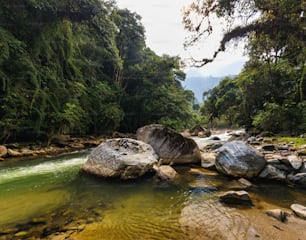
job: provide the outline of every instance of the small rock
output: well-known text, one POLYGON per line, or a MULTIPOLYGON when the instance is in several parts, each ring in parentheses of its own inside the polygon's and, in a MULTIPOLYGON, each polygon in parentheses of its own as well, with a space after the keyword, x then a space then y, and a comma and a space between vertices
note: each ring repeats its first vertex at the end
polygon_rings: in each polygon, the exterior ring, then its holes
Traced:
POLYGON ((167 165, 161 165, 163 166, 156 167, 154 168, 156 172, 156 177, 157 175, 158 179, 166 181, 172 181, 177 177, 177 173, 171 166, 167 165))
POLYGON ((293 182, 298 184, 305 185, 306 185, 306 173, 299 173, 295 175, 288 175, 288 179, 293 182))
POLYGON ((306 173, 306 162, 304 161, 300 170, 300 173, 306 173))
POLYGON ((205 129, 202 131, 198 132, 198 135, 197 136, 201 138, 210 137, 211 135, 211 131, 209 129, 205 129))
POLYGON ((211 162, 207 160, 201 160, 201 165, 203 168, 212 170, 215 169, 215 163, 213 162, 211 162))
POLYGON ((238 182, 242 185, 248 188, 252 186, 252 183, 249 181, 243 178, 239 178, 241 179, 238 179, 238 182))
POLYGON ((279 160, 285 157, 281 156, 283 155, 277 154, 271 153, 273 154, 269 153, 266 153, 265 156, 265 158, 268 160, 266 161, 274 159, 275 160, 279 160))
POLYGON ((303 161, 302 163, 302 159, 295 155, 290 155, 289 157, 288 155, 288 160, 293 168, 296 170, 300 169, 301 168, 303 161))
POLYGON ((277 168, 273 165, 268 164, 264 169, 259 175, 260 178, 263 178, 277 180, 285 180, 286 178, 286 173, 283 171, 277 168))
POLYGON ((262 150, 267 151, 275 151, 276 149, 275 145, 271 144, 266 144, 262 146, 262 150))
POLYGON ((248 138, 247 141, 248 144, 254 144, 252 143, 257 142, 257 140, 255 136, 252 136, 248 138))
POLYGON ((279 159, 268 159, 267 162, 267 164, 276 165, 280 165, 281 163, 279 159))
POLYGON ((190 138, 191 136, 191 135, 186 129, 185 131, 180 133, 183 137, 190 138))
POLYGON ((19 157, 23 155, 19 152, 20 151, 9 149, 8 149, 8 155, 14 157, 19 157))
POLYGON ((199 125, 196 125, 190 129, 189 132, 191 136, 198 136, 199 132, 204 132, 205 130, 204 128, 199 125))
POLYGON ((306 207, 302 205, 298 204, 292 204, 290 207, 295 214, 299 217, 306 220, 306 207))
POLYGON ((279 145, 278 144, 277 149, 283 151, 288 151, 289 149, 289 145, 285 144, 281 145, 279 145))
POLYGON ((6 147, 7 146, 1 145, 0 146, 0 158, 5 157, 7 155, 8 151, 6 147))
POLYGON ((204 131, 200 131, 197 136, 201 138, 203 138, 207 137, 204 131))
POLYGON ((210 169, 215 169, 215 165, 216 155, 215 153, 202 153, 201 151, 201 165, 203 168, 210 169))
POLYGON ((211 143, 206 145, 203 149, 204 150, 215 150, 223 146, 223 143, 221 142, 217 142, 215 143, 211 143))
POLYGON ((35 152, 33 151, 28 148, 23 147, 23 148, 20 149, 20 154, 23 156, 28 156, 33 154, 35 152))
POLYGON ((272 217, 282 222, 286 222, 287 221, 287 217, 291 214, 288 212, 284 211, 280 209, 272 209, 274 210, 270 210, 266 211, 266 213, 267 215, 272 217))
POLYGON ((229 134, 232 136, 227 140, 230 141, 244 141, 248 139, 249 137, 247 133, 242 132, 240 133, 235 133, 229 134))
POLYGON ((190 168, 189 172, 194 175, 198 175, 213 176, 217 176, 219 175, 216 171, 208 170, 210 169, 198 168, 190 168))
POLYGON ((293 172, 294 172, 294 170, 292 166, 290 166, 283 164, 275 164, 274 166, 280 170, 286 172, 284 173, 289 174, 293 172))
POLYGON ((236 204, 249 205, 253 205, 253 204, 250 198, 248 193, 245 191, 229 191, 220 196, 220 201, 229 204, 236 204))

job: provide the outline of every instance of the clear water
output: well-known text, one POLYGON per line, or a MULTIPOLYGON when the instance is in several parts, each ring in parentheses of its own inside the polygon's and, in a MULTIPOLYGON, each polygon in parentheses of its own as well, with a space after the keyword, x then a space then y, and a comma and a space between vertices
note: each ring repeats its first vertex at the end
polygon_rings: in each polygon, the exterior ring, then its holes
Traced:
POLYGON ((275 222, 263 212, 267 209, 280 208, 289 209, 290 204, 295 203, 306 204, 306 193, 305 189, 289 187, 274 183, 258 183, 249 191, 254 203, 255 207, 237 207, 225 206, 218 201, 218 196, 221 192, 237 188, 237 181, 197 167, 175 167, 180 175, 179 181, 174 184, 159 183, 152 177, 143 178, 136 181, 125 182, 114 180, 105 180, 84 175, 79 173, 80 166, 87 160, 88 152, 45 159, 41 159, 13 162, 0 162, 0 239, 63 239, 68 236, 72 239, 216 239, 289 239, 299 239, 306 232, 304 223, 281 225, 284 223, 275 222), (295 231, 300 226, 302 231, 295 231))

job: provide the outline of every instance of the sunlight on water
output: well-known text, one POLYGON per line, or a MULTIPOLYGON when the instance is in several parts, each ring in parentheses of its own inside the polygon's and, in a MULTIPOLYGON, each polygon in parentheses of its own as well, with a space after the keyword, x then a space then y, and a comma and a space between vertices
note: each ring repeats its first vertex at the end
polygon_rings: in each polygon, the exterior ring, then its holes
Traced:
POLYGON ((0 171, 0 225, 23 222, 35 216, 42 214, 47 211, 54 209, 70 201, 71 193, 70 187, 65 185, 72 181, 78 173, 80 167, 86 160, 87 154, 76 154, 78 155, 62 156, 45 160, 41 159, 11 163, 2 164, 0 171))
POLYGON ((13 180, 15 180, 19 178, 29 177, 35 175, 39 175, 57 172, 63 172, 72 168, 73 167, 79 166, 83 164, 86 160, 86 158, 84 157, 78 157, 80 158, 75 158, 67 160, 58 160, 47 162, 41 163, 37 165, 31 166, 33 165, 22 167, 18 167, 7 169, 0 170, 0 184, 13 180))

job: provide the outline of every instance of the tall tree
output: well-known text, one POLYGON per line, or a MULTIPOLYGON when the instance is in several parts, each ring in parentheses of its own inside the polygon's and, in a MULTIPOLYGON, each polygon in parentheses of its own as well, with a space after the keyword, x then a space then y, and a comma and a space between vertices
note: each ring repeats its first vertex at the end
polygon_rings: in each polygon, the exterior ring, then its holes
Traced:
MULTIPOLYGON (((184 19, 186 28, 194 34, 192 38, 186 45, 191 45, 200 41, 203 36, 210 35, 214 30, 212 23, 213 18, 223 19, 227 24, 218 49, 214 52, 213 56, 194 61, 194 65, 201 66, 213 61, 221 51, 225 51, 228 43, 244 38, 248 40, 246 48, 250 58, 236 81, 241 91, 241 100, 238 105, 240 123, 245 126, 255 125, 263 130, 271 127, 270 121, 274 123, 273 131, 280 131, 294 129, 304 132, 306 116, 302 106, 305 106, 305 91, 306 87, 305 80, 306 58, 305 35, 305 18, 304 13, 306 5, 304 1, 295 1, 254 0, 250 1, 240 0, 203 0, 193 2, 185 11, 184 19)), ((221 101, 218 96, 215 101, 221 101)))

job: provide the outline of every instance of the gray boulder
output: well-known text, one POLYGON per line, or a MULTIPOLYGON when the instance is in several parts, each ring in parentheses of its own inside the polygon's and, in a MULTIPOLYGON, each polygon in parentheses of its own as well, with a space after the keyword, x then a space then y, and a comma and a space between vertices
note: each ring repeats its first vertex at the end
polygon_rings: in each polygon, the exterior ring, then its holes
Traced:
POLYGON ((225 144, 216 151, 218 151, 216 159, 215 165, 218 171, 224 174, 236 177, 240 177, 251 178, 256 177, 265 166, 266 165, 266 161, 263 155, 254 149, 251 148, 242 141, 233 141, 225 144))
POLYGON ((171 163, 175 164, 194 163, 200 163, 201 159, 200 151, 195 141, 189 138, 184 137, 180 134, 162 125, 156 124, 151 124, 138 129, 137 132, 137 139, 151 145, 159 157, 162 164, 167 164, 171 163))
POLYGON ((115 139, 110 139, 101 144, 96 148, 93 151, 89 156, 87 162, 82 166, 81 170, 88 173, 102 177, 111 178, 131 179, 135 179, 141 176, 150 171, 153 171, 153 167, 157 162, 157 157, 152 147, 147 144, 133 139, 125 138, 119 138, 115 139))
POLYGON ((273 165, 268 164, 259 175, 260 178, 270 179, 277 180, 286 180, 286 172, 280 169, 279 169, 273 165))

